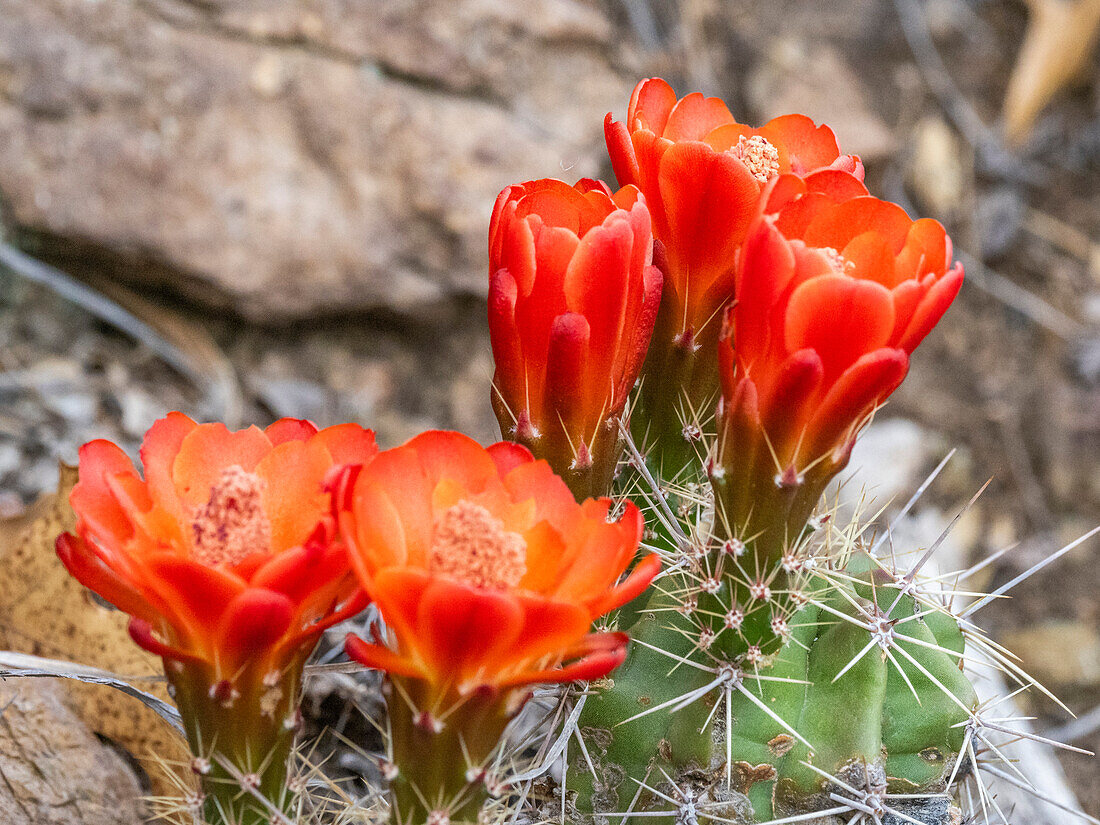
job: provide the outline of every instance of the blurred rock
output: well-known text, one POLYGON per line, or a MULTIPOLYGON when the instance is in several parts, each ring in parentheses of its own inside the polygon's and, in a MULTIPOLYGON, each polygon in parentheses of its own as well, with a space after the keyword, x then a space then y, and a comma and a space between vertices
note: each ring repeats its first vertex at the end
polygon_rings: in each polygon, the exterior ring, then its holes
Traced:
POLYGON ((979 199, 974 217, 976 236, 981 240, 983 257, 996 258, 1007 253, 1015 242, 1020 233, 1027 210, 1027 202, 1014 185, 1002 185, 984 192, 979 199))
POLYGON ((451 420, 455 422, 456 428, 484 443, 500 440, 501 435, 494 419, 485 412, 490 406, 493 366, 492 355, 487 349, 476 353, 457 377, 450 390, 450 404, 451 420))
POLYGON ((169 410, 162 402, 141 389, 123 387, 117 391, 116 400, 120 408, 120 426, 127 436, 139 441, 155 421, 167 414, 169 410))
POLYGON ((290 417, 308 419, 312 421, 325 420, 327 408, 327 390, 317 382, 293 378, 273 378, 269 379, 258 376, 249 382, 258 399, 269 409, 276 418, 290 417))
MULTIPOLYGON (((972 490, 968 482, 958 477, 968 478, 966 452, 957 453, 937 478, 934 488, 918 501, 906 517, 899 519, 895 516, 950 450, 941 435, 906 418, 878 419, 862 432, 856 443, 848 466, 826 492, 825 502, 836 502, 836 524, 846 524, 855 517, 866 521, 881 510, 876 530, 869 535, 881 536, 886 525, 891 525, 891 533, 881 552, 905 559, 928 548, 939 539, 951 516, 932 504, 936 497, 961 482, 968 495, 972 490)), ((965 558, 967 551, 979 542, 981 517, 975 507, 961 518, 940 544, 940 557, 965 558)))
POLYGON ((913 153, 907 169, 907 182, 915 194, 921 207, 932 216, 949 223, 964 206, 962 200, 966 192, 966 165, 963 160, 962 142, 951 128, 941 117, 933 115, 924 118, 918 123, 913 136, 913 153))
POLYGON ((22 457, 22 453, 16 444, 6 441, 0 441, 0 479, 19 469, 22 457))
MULTIPOLYGON (((1073 367, 1078 376, 1088 385, 1092 387, 1100 386, 1100 333, 1086 336, 1083 340, 1076 342, 1072 352, 1073 367)), ((1100 291, 1094 291, 1087 294, 1082 302, 1082 318, 1094 330, 1100 330, 1100 291)))
POLYGON ((783 37, 773 42, 750 76, 746 90, 750 102, 763 120, 795 112, 806 114, 819 123, 826 123, 833 129, 844 152, 858 154, 866 161, 881 159, 892 153, 896 147, 893 132, 870 103, 859 77, 837 49, 816 39, 783 37))
POLYGON ((863 487, 882 504, 887 500, 912 493, 922 481, 925 470, 936 463, 945 451, 942 439, 910 420, 895 418, 876 421, 861 433, 855 444, 844 478, 845 485, 863 487))
POLYGON ((136 283, 166 286, 205 304, 232 309, 250 318, 270 322, 327 312, 381 307, 410 311, 457 293, 483 293, 487 223, 495 196, 506 184, 542 176, 580 177, 600 172, 603 114, 625 109, 633 79, 621 73, 616 37, 599 0, 549 0, 532 5, 493 0, 368 2, 272 0, 117 0, 9 0, 0 16, 0 195, 7 220, 36 251, 71 268, 86 267, 136 283))
POLYGON ((1040 682, 1053 689, 1069 686, 1094 686, 1100 684, 1100 634, 1094 626, 1075 621, 1048 621, 1007 635, 1003 641, 1014 654, 1019 656, 1026 671, 1040 682))
POLYGON ((82 390, 75 390, 70 392, 52 392, 43 394, 42 398, 43 404, 47 409, 62 418, 71 425, 78 427, 87 427, 96 421, 98 411, 96 397, 90 392, 82 390))
POLYGON ((8 679, 0 688, 0 705, 3 709, 3 725, 0 730, 0 820, 7 825, 140 825, 143 821, 140 784, 121 757, 94 736, 64 702, 58 684, 43 679, 8 679))
POLYGON ((882 30, 884 21, 892 12, 881 0, 831 0, 826 3, 810 3, 794 2, 762 3, 757 0, 722 0, 735 30, 751 43, 782 32, 814 37, 823 41, 838 42, 849 40, 863 40, 882 30))

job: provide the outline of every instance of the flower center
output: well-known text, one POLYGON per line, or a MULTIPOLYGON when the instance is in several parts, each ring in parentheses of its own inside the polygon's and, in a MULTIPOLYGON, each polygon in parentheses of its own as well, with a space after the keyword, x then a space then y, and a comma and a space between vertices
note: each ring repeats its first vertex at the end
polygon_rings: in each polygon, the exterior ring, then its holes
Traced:
POLYGON ((234 464, 223 470, 217 482, 212 486, 208 502, 196 514, 191 524, 193 535, 193 555, 198 561, 210 566, 222 564, 234 565, 253 553, 270 550, 270 523, 262 506, 262 495, 266 486, 262 478, 234 464))
POLYGON ((474 587, 501 590, 516 587, 526 572, 526 543, 521 535, 504 529, 503 523, 484 507, 464 500, 447 509, 436 521, 430 554, 430 570, 434 573, 441 573, 474 587))
POLYGON ((759 182, 765 183, 779 173, 779 157, 778 150, 763 137, 756 134, 747 138, 742 134, 738 139, 738 143, 729 149, 730 154, 742 162, 759 182))

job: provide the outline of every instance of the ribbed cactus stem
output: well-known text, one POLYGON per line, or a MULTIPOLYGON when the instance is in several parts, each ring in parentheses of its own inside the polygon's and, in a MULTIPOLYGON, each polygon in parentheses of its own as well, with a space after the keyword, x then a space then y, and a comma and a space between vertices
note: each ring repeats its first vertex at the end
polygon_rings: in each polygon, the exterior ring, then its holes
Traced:
POLYGON ((274 811, 286 811, 292 797, 287 784, 289 756, 300 721, 298 708, 305 656, 298 657, 279 671, 261 673, 251 664, 230 679, 217 679, 209 663, 164 661, 174 700, 179 708, 194 759, 193 770, 198 774, 204 798, 203 813, 207 825, 267 825, 278 820, 274 811))
POLYGON ((681 480, 694 478, 699 472, 700 464, 696 434, 712 414, 718 394, 718 370, 713 354, 717 346, 718 322, 713 323, 700 332, 673 333, 659 316, 651 347, 642 371, 642 378, 631 415, 631 429, 634 440, 646 453, 659 478, 681 480), (658 336, 667 338, 667 345, 657 346, 658 336))
POLYGON ((479 812, 487 796, 487 768, 492 754, 518 706, 510 705, 508 699, 519 700, 521 696, 508 696, 495 689, 483 688, 464 696, 452 690, 441 696, 426 680, 387 675, 386 690, 390 731, 390 764, 385 767, 391 778, 391 822, 397 825, 452 825, 477 822, 479 812))
MULTIPOLYGON (((669 708, 678 699, 705 686, 714 676, 683 663, 697 656, 698 623, 684 597, 690 582, 681 572, 674 572, 662 578, 644 594, 610 616, 618 629, 629 633, 632 640, 626 661, 606 679, 592 685, 579 721, 591 764, 578 756, 567 777, 578 813, 615 809, 628 803, 639 788, 631 779, 662 771, 676 773, 687 768, 706 769, 712 758, 712 741, 708 733, 713 701, 691 703, 674 712, 669 708)), ((636 453, 632 462, 625 466, 617 487, 637 493, 640 488, 651 502, 663 496, 662 515, 647 518, 647 543, 672 555, 685 551, 682 546, 699 512, 679 489, 654 490, 654 480, 660 478, 654 457, 641 468, 636 453), (673 514, 680 526, 671 530, 668 514, 673 514)), ((698 461, 692 465, 692 472, 697 474, 698 461)))

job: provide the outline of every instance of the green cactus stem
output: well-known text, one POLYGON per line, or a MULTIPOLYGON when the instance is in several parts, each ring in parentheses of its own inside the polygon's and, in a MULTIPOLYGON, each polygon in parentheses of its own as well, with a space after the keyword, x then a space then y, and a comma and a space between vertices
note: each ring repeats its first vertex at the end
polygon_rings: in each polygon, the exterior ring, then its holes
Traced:
POLYGON ((632 437, 647 456, 658 478, 680 482, 694 480, 700 470, 699 439, 710 422, 717 396, 718 381, 717 368, 700 357, 698 349, 675 344, 663 351, 651 347, 643 372, 643 377, 630 416, 632 437))
POLYGON ((498 689, 485 687, 463 697, 452 691, 441 697, 433 694, 433 686, 424 680, 388 674, 385 685, 389 718, 390 760, 383 770, 390 777, 391 821, 395 825, 408 825, 477 823, 479 812, 488 795, 486 783, 493 780, 485 771, 508 723, 522 705, 523 691, 515 691, 503 696, 498 689))
MULTIPOLYGON (((956 620, 942 608, 926 605, 864 553, 856 553, 842 570, 825 569, 801 576, 804 603, 787 615, 787 634, 775 637, 771 652, 742 653, 726 661, 733 679, 716 685, 725 647, 701 648, 697 643, 700 621, 674 609, 683 599, 663 585, 631 632, 656 649, 637 644, 623 668, 587 700, 580 731, 597 774, 595 778, 579 757, 569 773, 579 814, 634 810, 648 814, 636 823, 653 822, 652 811, 669 807, 652 793, 637 794, 640 781, 653 789, 663 775, 689 784, 701 776, 717 788, 711 799, 742 798, 754 812, 732 821, 751 823, 836 809, 836 795, 851 796, 850 787, 927 825, 948 825, 952 811, 944 791, 964 745, 965 727, 978 701, 961 667, 965 640, 956 620), (707 687, 713 690, 682 708, 675 701, 707 687), (674 666, 678 657, 706 667, 674 666), (656 712, 638 716, 647 707, 660 707, 656 712), (716 702, 729 703, 728 715, 716 702)), ((706 613, 704 599, 697 612, 706 613)))
MULTIPOLYGON (((855 555, 844 573, 857 579, 833 578, 820 609, 810 603, 792 618, 793 634, 783 649, 754 672, 770 678, 759 682, 758 697, 800 735, 796 737, 743 696, 733 696, 731 746, 734 762, 735 789, 750 796, 758 822, 836 807, 830 794, 842 787, 828 777, 889 800, 889 795, 942 794, 963 746, 964 726, 977 703, 975 692, 961 670, 964 639, 956 621, 946 611, 921 608, 911 594, 900 592, 866 554, 855 555)), ((945 825, 950 821, 945 804, 926 805, 929 825, 945 825)))
POLYGON ((287 784, 288 762, 300 719, 298 709, 305 657, 297 657, 283 671, 261 674, 248 667, 231 681, 214 679, 212 666, 203 662, 164 661, 174 700, 180 710, 192 754, 196 755, 191 767, 199 775, 203 798, 203 816, 208 825, 268 825, 278 818, 274 812, 286 812, 292 798, 287 784))
POLYGON ((689 658, 695 653, 691 622, 677 611, 680 602, 668 594, 658 591, 649 600, 646 610, 631 628, 632 643, 626 661, 607 679, 593 684, 578 724, 592 765, 578 754, 568 775, 568 788, 581 815, 595 811, 624 810, 639 789, 638 782, 647 777, 709 768, 713 748, 708 721, 715 697, 689 703, 678 710, 674 708, 683 697, 704 688, 713 678, 713 674, 678 662, 676 658, 689 658))

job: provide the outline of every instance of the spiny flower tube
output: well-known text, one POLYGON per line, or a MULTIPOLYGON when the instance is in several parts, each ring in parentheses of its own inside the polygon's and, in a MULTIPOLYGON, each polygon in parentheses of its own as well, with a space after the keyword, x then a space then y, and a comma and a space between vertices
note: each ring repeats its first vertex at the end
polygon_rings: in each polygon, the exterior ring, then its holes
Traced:
POLYGON ((350 635, 345 646, 352 659, 387 672, 394 823, 474 822, 492 778, 489 761, 507 724, 524 703, 533 684, 602 678, 624 660, 628 639, 619 632, 590 633, 591 622, 641 593, 660 569, 656 555, 641 560, 623 581, 619 581, 637 551, 644 524, 638 508, 629 502, 617 520, 611 520, 612 501, 605 498, 577 503, 566 484, 523 446, 503 441, 486 449, 459 432, 426 432, 400 447, 383 452, 352 481, 341 485, 348 491, 336 504, 352 563, 386 625, 370 642, 350 635))
POLYGON ((489 325, 496 368, 492 401, 504 437, 524 444, 567 482, 578 500, 608 493, 620 453, 618 422, 647 350, 660 299, 662 275, 652 264, 652 239, 649 213, 637 189, 628 185, 615 194, 599 181, 583 180, 572 186, 551 178, 507 187, 497 199, 489 231, 490 274, 489 325))
POLYGON ((377 452, 373 432, 350 424, 319 430, 307 421, 283 419, 268 427, 231 432, 221 424, 198 424, 181 413, 171 413, 148 430, 141 449, 144 478, 118 446, 103 440, 89 442, 80 450, 79 477, 70 499, 77 518, 75 532, 58 537, 57 552, 72 576, 131 616, 130 634, 140 646, 162 657, 175 702, 179 708, 205 793, 204 814, 209 824, 258 825, 271 822, 271 815, 249 791, 257 791, 277 806, 287 805, 287 762, 297 722, 303 665, 323 629, 361 610, 367 603, 335 530, 325 479, 336 467, 369 463, 377 452))
POLYGON ((769 215, 757 219, 743 246, 737 268, 736 301, 727 312, 719 354, 722 383, 718 454, 710 472, 723 524, 731 537, 773 548, 756 558, 774 557, 799 536, 827 482, 846 465, 858 431, 905 377, 912 352, 941 318, 962 286, 963 268, 952 260, 952 245, 942 226, 932 219, 911 220, 899 206, 868 196, 851 197, 850 186, 832 187, 785 176, 776 180, 767 194, 769 215))
POLYGON ((685 445, 685 423, 698 423, 709 415, 717 398, 719 385, 715 362, 723 309, 733 296, 737 254, 759 212, 762 189, 779 174, 807 178, 821 172, 845 174, 858 183, 863 178, 863 167, 857 156, 841 154, 832 130, 798 114, 779 117, 756 129, 736 122, 723 100, 694 93, 679 99, 670 85, 657 77, 641 81, 633 92, 625 122, 616 122, 609 112, 604 122, 607 147, 620 185, 634 184, 643 192, 652 215, 654 236, 662 243, 667 261, 662 302, 651 345, 644 367, 639 410, 633 419, 635 438, 674 466, 663 468, 669 478, 696 457, 685 445))

